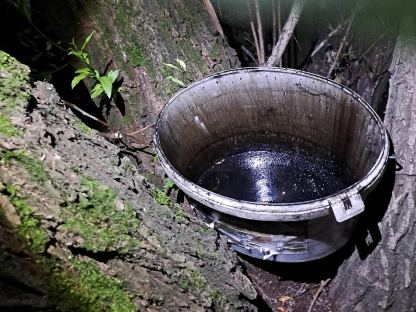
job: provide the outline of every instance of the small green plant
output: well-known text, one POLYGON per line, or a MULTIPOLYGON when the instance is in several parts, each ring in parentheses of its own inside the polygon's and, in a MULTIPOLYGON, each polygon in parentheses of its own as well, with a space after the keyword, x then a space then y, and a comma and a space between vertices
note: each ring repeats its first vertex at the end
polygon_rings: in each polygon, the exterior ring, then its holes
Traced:
MULTIPOLYGON (((164 63, 162 64, 169 68, 170 68, 179 73, 183 76, 186 72, 187 67, 184 61, 178 58, 175 60, 178 64, 178 66, 175 65, 170 63, 164 63)), ((185 87, 185 83, 177 77, 171 75, 165 78, 177 84, 182 87, 185 87)))
POLYGON ((34 211, 29 205, 25 199, 21 197, 18 193, 18 187, 12 184, 6 184, 4 188, 1 193, 7 196, 10 202, 15 208, 20 218, 21 223, 16 226, 17 234, 22 238, 24 242, 30 250, 34 253, 40 253, 44 252, 47 241, 48 242, 49 238, 45 230, 41 226, 41 221, 35 216, 34 211))
POLYGON ((223 293, 219 290, 220 289, 215 288, 211 291, 212 300, 215 307, 221 311, 224 311, 224 309, 227 303, 227 300, 223 293))
POLYGON ((172 180, 168 179, 166 179, 164 183, 164 185, 162 189, 156 188, 154 193, 154 197, 157 202, 162 205, 169 206, 171 206, 172 203, 170 198, 169 196, 169 192, 174 188, 174 184, 172 180))
POLYGON ((63 227, 73 234, 80 236, 82 239, 81 247, 89 251, 95 252, 116 251, 121 254, 125 254, 137 246, 137 241, 135 238, 135 234, 140 225, 140 220, 133 208, 127 201, 121 201, 119 197, 109 188, 101 184, 96 180, 88 176, 84 176, 81 181, 81 185, 82 195, 77 202, 72 203, 63 211, 61 216, 64 221, 63 227))
POLYGON ((193 289, 202 289, 207 285, 207 281, 206 280, 199 270, 195 268, 189 266, 186 270, 189 279, 189 283, 193 289))
POLYGON ((0 114, 0 136, 4 136, 7 138, 9 138, 21 133, 13 124, 10 118, 11 117, 6 116, 1 113, 0 114))
POLYGON ((181 289, 185 292, 191 289, 194 291, 199 291, 203 289, 207 286, 207 282, 206 280, 202 275, 200 271, 196 269, 189 266, 183 271, 183 274, 180 279, 178 284, 181 289))
POLYGON ((73 38, 69 51, 68 55, 72 55, 78 58, 85 66, 75 72, 77 74, 73 79, 71 83, 71 88, 74 89, 83 79, 90 78, 94 79, 96 83, 90 93, 91 98, 94 98, 100 95, 104 92, 110 100, 113 93, 114 84, 117 79, 119 74, 119 70, 111 70, 105 75, 101 75, 98 70, 94 69, 90 64, 90 60, 88 52, 85 51, 86 46, 88 45, 92 38, 94 32, 90 32, 92 33, 85 39, 80 48, 78 47, 73 38))
POLYGON ((156 189, 154 193, 154 197, 156 201, 157 202, 162 205, 169 206, 171 205, 171 200, 167 194, 162 190, 158 189, 156 189))
POLYGON ((168 178, 169 179, 165 179, 164 188, 165 191, 168 191, 174 188, 174 186, 175 186, 173 181, 172 180, 168 178))
POLYGON ((92 129, 88 127, 85 123, 78 119, 79 120, 76 120, 74 124, 77 129, 82 133, 87 135, 91 134, 92 130, 92 129))
POLYGON ((39 183, 43 183, 49 179, 49 175, 45 169, 42 161, 36 158, 31 155, 26 151, 22 150, 6 150, 4 151, 0 151, 0 164, 6 165, 10 165, 13 160, 22 165, 26 170, 33 180, 39 183))
POLYGON ((176 204, 174 205, 175 211, 175 219, 180 223, 184 222, 186 220, 186 216, 185 212, 182 207, 178 204, 176 204))
POLYGON ((130 312, 139 311, 133 302, 133 296, 128 292, 123 289, 123 282, 102 272, 100 268, 95 261, 91 260, 81 259, 77 257, 70 257, 67 265, 64 269, 52 260, 42 257, 40 262, 47 273, 47 286, 53 301, 57 302, 62 311, 93 312, 109 311, 124 312, 130 312))

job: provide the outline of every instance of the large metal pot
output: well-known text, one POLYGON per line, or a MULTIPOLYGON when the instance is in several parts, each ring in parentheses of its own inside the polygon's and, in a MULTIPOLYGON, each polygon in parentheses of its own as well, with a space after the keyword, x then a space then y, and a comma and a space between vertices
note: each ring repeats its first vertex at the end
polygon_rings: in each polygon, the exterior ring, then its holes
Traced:
POLYGON ((301 262, 321 258, 341 248, 350 238, 356 224, 357 217, 365 208, 363 200, 380 179, 385 170, 388 159, 389 143, 384 125, 378 116, 362 98, 347 88, 317 75, 289 69, 250 68, 219 73, 194 83, 177 93, 169 102, 159 116, 154 141, 156 152, 166 173, 180 189, 194 201, 194 207, 206 222, 228 237, 231 244, 235 250, 253 257, 283 262, 301 262), (277 142, 281 140, 295 149, 318 149, 345 164, 352 177, 351 182, 339 191, 321 198, 296 202, 264 202, 239 200, 201 187, 193 177, 194 160, 201 157, 212 158, 213 154, 231 150, 245 139, 261 141, 265 137, 277 142))

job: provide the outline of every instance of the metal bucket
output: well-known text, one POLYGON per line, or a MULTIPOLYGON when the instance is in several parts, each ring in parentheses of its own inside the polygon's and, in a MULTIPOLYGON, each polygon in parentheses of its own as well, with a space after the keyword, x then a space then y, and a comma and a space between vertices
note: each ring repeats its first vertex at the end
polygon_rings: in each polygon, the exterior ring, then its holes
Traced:
MULTIPOLYGON (((219 73, 194 83, 176 94, 169 102, 161 113, 157 122, 154 140, 156 152, 166 173, 181 190, 191 198, 194 207, 205 222, 227 236, 235 251, 257 258, 281 262, 302 262, 322 258, 344 246, 352 235, 359 215, 365 208, 363 200, 380 179, 386 168, 389 150, 389 143, 386 130, 380 118, 362 98, 347 88, 317 75, 289 69, 250 68, 219 73), (284 150, 287 155, 308 155, 300 161, 309 160, 309 167, 296 173, 300 178, 308 173, 315 163, 324 165, 335 160, 342 164, 349 176, 347 183, 330 193, 316 193, 315 197, 299 196, 299 200, 285 201, 285 191, 279 193, 279 198, 264 196, 254 200, 244 200, 249 192, 243 178, 232 182, 235 190, 240 185, 239 196, 228 195, 217 189, 199 183, 198 176, 227 160, 232 163, 233 155, 257 155, 248 150, 246 146, 256 146, 256 151, 268 153, 270 147, 284 150), (319 155, 316 162, 311 155, 319 155)), ((279 189, 279 185, 292 178, 290 162, 283 163, 289 174, 281 173, 279 182, 262 186, 259 179, 249 180, 268 194, 268 189, 279 189)), ((260 165, 269 164, 273 169, 268 171, 273 176, 280 169, 273 157, 260 165)), ((227 188, 228 184, 220 179, 222 171, 217 169, 216 181, 227 188)), ((334 186, 323 179, 322 192, 334 186)), ((307 181, 300 181, 308 187, 309 179, 314 183, 314 176, 308 176, 307 181)), ((334 174, 326 169, 324 177, 334 174)), ((245 174, 243 166, 236 174, 245 174)), ((289 186, 289 193, 296 188, 289 186)))

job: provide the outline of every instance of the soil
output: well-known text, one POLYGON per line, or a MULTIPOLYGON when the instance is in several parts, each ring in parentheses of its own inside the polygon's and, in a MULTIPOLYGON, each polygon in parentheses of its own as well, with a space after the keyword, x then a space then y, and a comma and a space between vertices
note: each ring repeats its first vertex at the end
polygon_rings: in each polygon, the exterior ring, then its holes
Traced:
POLYGON ((246 273, 250 278, 262 297, 267 303, 272 311, 281 312, 306 312, 312 306, 311 312, 333 312, 337 311, 332 298, 329 297, 328 284, 331 278, 322 273, 322 276, 313 276, 312 272, 317 270, 326 271, 323 267, 319 268, 314 265, 303 265, 299 264, 295 265, 272 263, 252 259, 245 257, 240 259, 246 269, 246 273), (313 300, 316 295, 317 297, 316 301, 313 300), (321 287, 324 282, 325 284, 321 287))

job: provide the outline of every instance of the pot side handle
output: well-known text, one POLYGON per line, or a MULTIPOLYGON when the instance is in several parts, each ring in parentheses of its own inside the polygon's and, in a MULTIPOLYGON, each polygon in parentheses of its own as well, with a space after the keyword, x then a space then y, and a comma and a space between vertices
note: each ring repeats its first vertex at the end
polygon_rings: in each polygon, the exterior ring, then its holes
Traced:
POLYGON ((361 196, 358 192, 354 194, 350 195, 349 194, 338 196, 336 198, 328 200, 334 214, 335 218, 337 222, 343 222, 363 212, 365 208, 365 206, 361 196))

